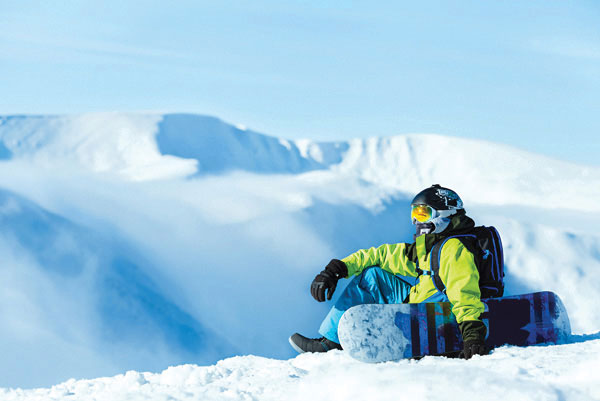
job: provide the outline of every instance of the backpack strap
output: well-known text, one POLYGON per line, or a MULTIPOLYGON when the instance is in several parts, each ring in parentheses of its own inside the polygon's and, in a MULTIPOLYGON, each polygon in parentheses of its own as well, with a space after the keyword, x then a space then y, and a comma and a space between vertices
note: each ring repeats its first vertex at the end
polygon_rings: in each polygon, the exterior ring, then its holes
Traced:
POLYGON ((437 242, 432 248, 430 255, 430 262, 431 272, 429 272, 432 277, 433 283, 437 290, 446 295, 446 288, 444 284, 439 275, 440 262, 441 252, 443 246, 447 239, 444 240, 437 242))

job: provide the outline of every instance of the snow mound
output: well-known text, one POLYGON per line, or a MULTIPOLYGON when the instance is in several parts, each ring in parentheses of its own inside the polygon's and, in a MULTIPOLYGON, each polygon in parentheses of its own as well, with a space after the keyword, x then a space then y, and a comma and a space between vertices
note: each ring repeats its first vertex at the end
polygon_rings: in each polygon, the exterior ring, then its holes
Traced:
POLYGON ((501 347, 489 356, 475 357, 468 361, 438 357, 427 357, 419 361, 403 361, 378 364, 364 364, 351 359, 341 351, 333 351, 326 354, 304 354, 292 359, 283 361, 253 356, 236 357, 223 360, 212 366, 183 365, 169 368, 161 373, 143 373, 132 371, 117 376, 90 380, 71 380, 52 387, 29 390, 13 389, 0 389, 0 395, 4 401, 61 400, 83 400, 87 399, 112 400, 244 400, 278 401, 283 400, 332 400, 361 401, 371 399, 396 401, 400 398, 426 401, 480 399, 503 401, 507 399, 523 400, 591 400, 600 398, 600 390, 597 385, 600 375, 596 365, 600 355, 600 339, 572 344, 523 348, 501 347))
POLYGON ((4 117, 0 119, 0 138, 11 153, 13 158, 22 158, 48 168, 69 164, 80 166, 95 172, 116 173, 133 180, 160 179, 192 174, 196 171, 196 162, 160 154, 155 137, 157 124, 163 118, 159 115, 148 114, 100 113, 71 116, 47 117, 4 117))

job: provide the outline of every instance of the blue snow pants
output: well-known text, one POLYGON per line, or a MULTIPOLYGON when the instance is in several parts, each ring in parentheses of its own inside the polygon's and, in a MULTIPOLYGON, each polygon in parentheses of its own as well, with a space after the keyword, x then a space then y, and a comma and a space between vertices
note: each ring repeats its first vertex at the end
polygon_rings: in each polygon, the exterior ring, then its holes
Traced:
POLYGON ((353 278, 342 293, 320 326, 319 333, 323 336, 332 341, 339 343, 337 331, 339 322, 343 313, 348 309, 353 306, 361 304, 392 304, 401 303, 407 299, 410 291, 411 285, 400 277, 383 270, 377 266, 373 266, 366 269, 359 275, 353 278))

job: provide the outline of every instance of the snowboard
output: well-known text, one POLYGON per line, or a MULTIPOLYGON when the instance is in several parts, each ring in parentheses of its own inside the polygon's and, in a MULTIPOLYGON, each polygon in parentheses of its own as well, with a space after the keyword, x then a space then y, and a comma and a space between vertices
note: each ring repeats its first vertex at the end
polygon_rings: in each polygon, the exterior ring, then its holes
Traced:
MULTIPOLYGON (((434 355, 457 356, 463 346, 459 328, 449 302, 405 304, 368 304, 351 307, 343 314, 339 323, 338 334, 342 348, 357 360, 374 363, 434 355)), ((480 317, 487 327, 486 345, 495 347, 507 344, 519 346, 525 346, 544 343, 561 343, 566 341, 571 334, 570 323, 565 307, 559 297, 552 292, 538 292, 497 298, 484 299, 485 311, 480 317)))

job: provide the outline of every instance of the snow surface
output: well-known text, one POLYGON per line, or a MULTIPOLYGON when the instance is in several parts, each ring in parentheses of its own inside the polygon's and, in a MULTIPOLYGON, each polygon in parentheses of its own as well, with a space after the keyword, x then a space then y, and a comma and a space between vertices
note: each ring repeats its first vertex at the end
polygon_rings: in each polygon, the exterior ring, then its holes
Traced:
POLYGON ((348 401, 409 399, 414 400, 525 400, 548 401, 575 400, 587 401, 600 399, 598 359, 593 359, 600 354, 600 338, 575 344, 521 348, 505 346, 497 349, 493 354, 483 357, 476 356, 469 361, 439 357, 427 357, 419 361, 408 360, 376 364, 365 364, 352 359, 341 351, 333 351, 326 354, 304 354, 288 360, 277 360, 255 356, 241 356, 225 359, 212 366, 183 365, 169 368, 159 373, 129 371, 121 375, 91 380, 72 380, 47 388, 29 390, 13 389, 0 389, 2 400, 96 400, 100 401, 129 400, 270 400, 344 400, 348 401))
MULTIPOLYGON (((600 168, 562 162, 497 144, 429 134, 330 143, 286 140, 262 135, 206 116, 114 113, 67 116, 0 116, 0 315, 3 328, 0 332, 0 388, 45 387, 74 378, 65 385, 38 391, 41 398, 72 399, 68 392, 78 393, 82 399, 110 399, 110 391, 124 391, 116 398, 135 399, 155 387, 152 398, 160 399, 160 383, 153 387, 150 380, 192 380, 192 385, 170 390, 180 398, 207 390, 217 399, 245 399, 244 391, 259 391, 251 397, 264 400, 279 392, 301 389, 317 399, 316 388, 332 386, 318 372, 332 371, 341 383, 343 375, 357 382, 362 375, 381 387, 382 398, 398 392, 401 382, 409 388, 407 395, 433 397, 421 377, 413 376, 408 369, 460 384, 477 377, 473 388, 485 388, 497 382, 493 375, 481 373, 488 360, 502 359, 507 382, 524 391, 524 399, 589 399, 598 395, 589 386, 600 360, 595 336, 600 330, 600 281, 596 279, 600 268, 600 168), (340 258, 362 247, 412 240, 412 229, 406 211, 415 192, 434 183, 450 186, 462 196, 468 212, 478 223, 497 226, 502 235, 506 255, 507 295, 548 289, 560 294, 570 315, 573 331, 582 336, 579 343, 523 350, 510 348, 473 362, 439 360, 404 363, 365 367, 346 359, 343 354, 295 357, 286 339, 294 331, 313 336, 330 304, 319 304, 310 298, 308 287, 313 277, 332 257, 340 258), (211 365, 221 360, 218 365, 200 368, 185 365, 157 375, 136 373, 88 382, 77 379, 111 376, 130 370, 159 372, 170 366, 189 364, 211 365), (561 379, 543 391, 564 369, 569 380, 582 385, 580 391, 561 379), (269 376, 284 375, 293 370, 281 386, 266 384, 269 376), (464 379, 446 375, 443 365, 464 373, 464 379), (303 375, 294 370, 297 364, 310 366, 303 375), (227 381, 237 378, 244 384, 227 387, 227 381), (510 372, 523 374, 521 378, 508 378, 510 372), (572 374, 577 366, 588 368, 572 374), (135 384, 138 377, 149 382, 135 384)), ((5 390, 2 398, 37 397, 35 391, 5 390)), ((366 393, 350 386, 347 399, 366 393)))

